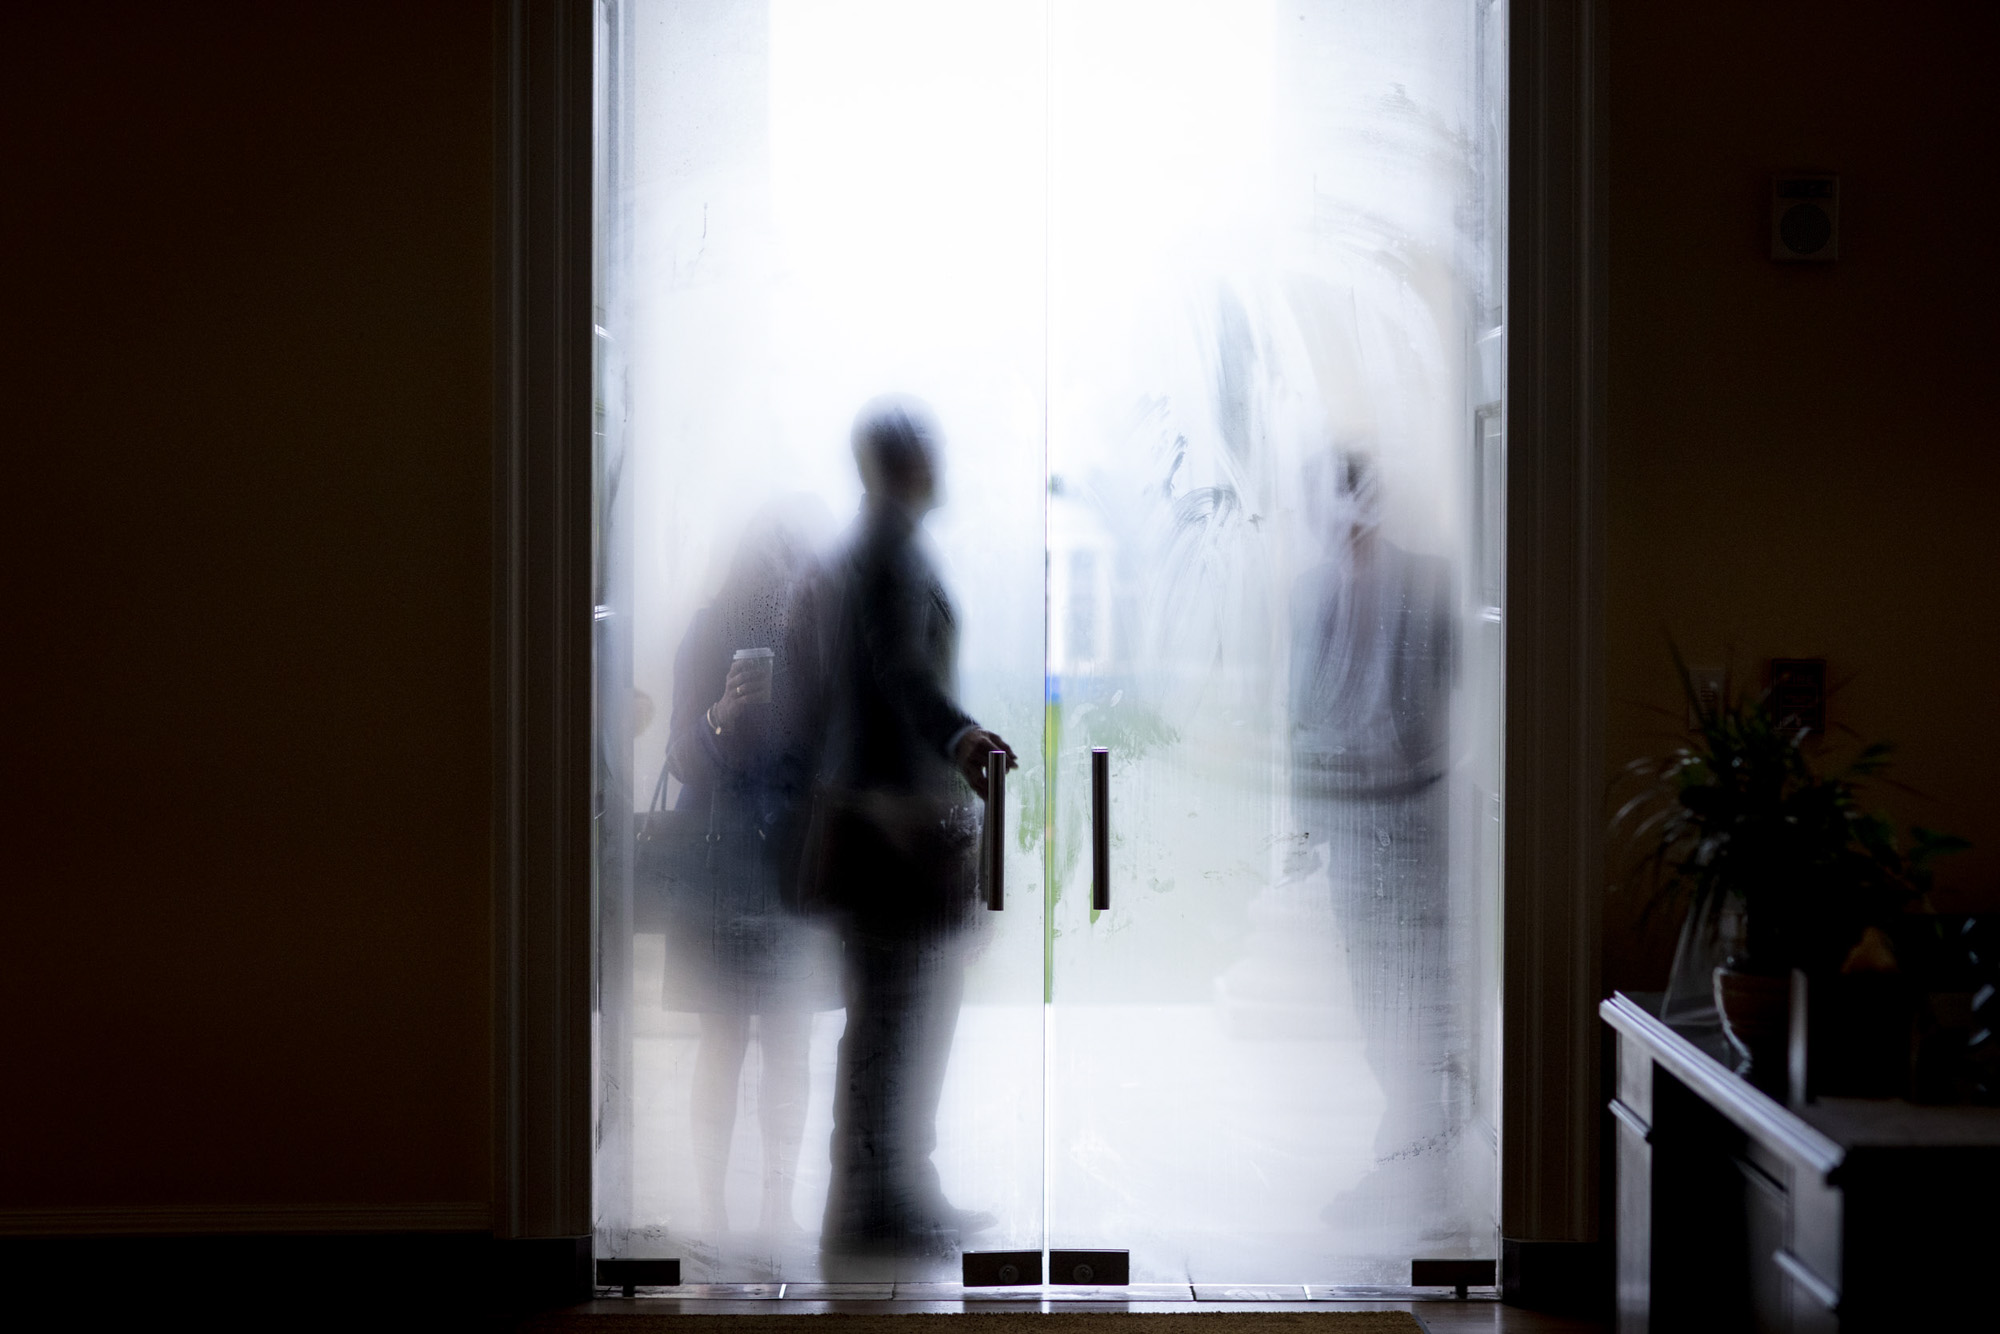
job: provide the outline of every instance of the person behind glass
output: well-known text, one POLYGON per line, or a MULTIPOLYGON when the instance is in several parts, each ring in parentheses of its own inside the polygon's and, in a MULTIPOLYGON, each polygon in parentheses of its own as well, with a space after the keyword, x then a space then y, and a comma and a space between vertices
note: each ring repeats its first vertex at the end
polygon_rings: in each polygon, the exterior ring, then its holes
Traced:
POLYGON ((1459 1046, 1454 1034, 1447 940, 1446 773, 1455 640, 1448 563, 1406 551, 1381 535, 1382 486, 1371 456, 1336 449, 1307 466, 1305 494, 1308 521, 1323 559, 1295 582, 1291 600, 1290 742, 1296 817, 1313 853, 1325 863, 1368 1063, 1387 1100, 1374 1144, 1376 1168, 1325 1213, 1335 1225, 1366 1223, 1386 1210, 1438 1217, 1449 1210, 1447 1154, 1456 1121, 1447 1102, 1459 1046))
POLYGON ((816 761, 818 800, 802 892, 832 912, 841 936, 846 1024, 838 1050, 829 1190, 821 1245, 829 1253, 942 1256, 956 1251, 960 1237, 994 1221, 950 1205, 933 1164, 937 1113, 962 993, 965 952, 977 918, 976 849, 980 825, 969 796, 984 797, 988 753, 1001 750, 1014 768, 1012 748, 972 720, 953 700, 957 630, 952 604, 922 541, 921 522, 939 503, 939 433, 927 408, 917 400, 891 396, 865 404, 854 424, 851 447, 866 492, 859 521, 813 612, 796 615, 793 630, 817 635, 816 650, 796 649, 797 658, 822 664, 817 697, 823 725, 816 761))
POLYGON ((807 1105, 809 1028, 812 1011, 834 1008, 837 971, 831 940, 787 906, 801 794, 782 763, 788 748, 775 699, 786 679, 776 654, 786 637, 785 614, 797 586, 812 568, 809 515, 777 506, 760 516, 738 547, 719 597, 693 617, 676 654, 667 770, 683 784, 676 806, 706 828, 708 855, 669 900, 665 1008, 700 1013, 700 1037, 693 1074, 692 1145, 703 1225, 712 1233, 726 1230, 724 1190, 742 1066, 753 1028, 761 1051, 761 1085, 757 1102, 763 1151, 761 1232, 797 1231, 791 1203, 807 1105))

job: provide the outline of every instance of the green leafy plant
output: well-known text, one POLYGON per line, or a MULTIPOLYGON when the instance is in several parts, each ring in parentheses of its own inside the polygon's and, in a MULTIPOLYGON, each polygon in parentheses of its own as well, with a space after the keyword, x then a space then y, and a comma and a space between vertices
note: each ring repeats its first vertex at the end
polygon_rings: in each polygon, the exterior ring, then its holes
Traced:
POLYGON ((1697 912, 1732 899, 1741 905, 1744 928, 1739 966, 1762 972, 1837 970, 1869 926, 1887 930, 1930 891, 1934 859, 1969 846, 1964 840, 1915 826, 1902 838, 1891 819, 1862 805, 1866 789, 1884 775, 1892 750, 1884 742, 1865 745, 1839 768, 1822 773, 1796 720, 1776 714, 1768 694, 1746 697, 1726 689, 1716 698, 1703 700, 1677 648, 1672 652, 1691 720, 1685 740, 1663 755, 1640 758, 1624 767, 1617 782, 1623 801, 1612 821, 1651 896, 1646 912, 1685 906, 1697 912))

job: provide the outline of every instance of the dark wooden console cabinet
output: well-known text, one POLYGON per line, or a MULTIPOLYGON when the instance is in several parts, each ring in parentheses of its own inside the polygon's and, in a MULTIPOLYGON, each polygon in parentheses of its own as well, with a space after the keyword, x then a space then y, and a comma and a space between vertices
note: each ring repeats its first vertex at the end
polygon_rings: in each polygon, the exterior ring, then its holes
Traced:
POLYGON ((1731 1072, 1719 1031, 1669 1027, 1646 1005, 1619 993, 1599 1007, 1617 1044, 1615 1097, 1617 1327, 1621 1334, 1674 1334, 1678 1331, 1908 1331, 2000 1328, 2000 1109, 1918 1106, 1899 1101, 1828 1098, 1796 1107, 1731 1072))

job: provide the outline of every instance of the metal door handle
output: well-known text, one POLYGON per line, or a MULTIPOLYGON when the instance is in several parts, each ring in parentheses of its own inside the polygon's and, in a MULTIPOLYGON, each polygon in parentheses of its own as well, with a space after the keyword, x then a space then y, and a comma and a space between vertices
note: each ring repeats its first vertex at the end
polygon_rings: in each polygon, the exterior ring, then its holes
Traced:
POLYGON ((1092 830, 1093 848, 1092 907, 1099 912, 1110 908, 1109 805, 1109 750, 1104 747, 1094 747, 1091 754, 1092 788, 1092 830))
POLYGON ((1004 907, 1004 831, 1006 750, 989 750, 986 773, 985 839, 983 845, 988 910, 1001 911, 1004 907))

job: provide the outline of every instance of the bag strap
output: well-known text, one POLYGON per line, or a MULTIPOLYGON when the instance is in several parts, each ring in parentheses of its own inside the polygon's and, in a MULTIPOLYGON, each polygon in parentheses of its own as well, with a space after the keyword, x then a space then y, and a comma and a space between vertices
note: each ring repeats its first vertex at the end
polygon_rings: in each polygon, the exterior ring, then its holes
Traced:
POLYGON ((669 774, 669 762, 664 758, 649 805, 648 816, 664 813, 669 774))

